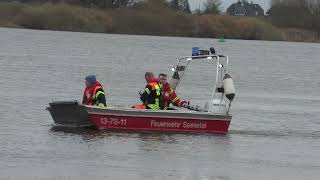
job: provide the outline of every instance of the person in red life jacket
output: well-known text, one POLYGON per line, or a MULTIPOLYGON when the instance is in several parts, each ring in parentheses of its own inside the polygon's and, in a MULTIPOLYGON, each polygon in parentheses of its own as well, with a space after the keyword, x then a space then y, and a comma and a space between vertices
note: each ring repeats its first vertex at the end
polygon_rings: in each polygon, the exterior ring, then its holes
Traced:
MULTIPOLYGON (((151 109, 156 110, 160 109, 160 107, 162 99, 160 84, 160 81, 156 78, 155 78, 153 73, 151 72, 146 72, 145 74, 145 78, 147 82, 147 84, 145 88, 145 91, 141 94, 140 99, 143 103, 146 109, 151 109)), ((140 108, 141 110, 141 107, 140 108)))
POLYGON ((96 76, 94 75, 90 75, 86 77, 85 80, 86 87, 84 91, 83 99, 82 103, 87 105, 103 107, 106 107, 107 104, 106 103, 105 93, 103 89, 101 84, 96 80, 96 76))
POLYGON ((159 74, 159 79, 162 85, 162 100, 163 100, 161 109, 168 109, 171 103, 175 106, 179 107, 183 107, 187 108, 189 107, 189 103, 187 101, 183 101, 180 99, 167 81, 167 75, 165 74, 159 74))

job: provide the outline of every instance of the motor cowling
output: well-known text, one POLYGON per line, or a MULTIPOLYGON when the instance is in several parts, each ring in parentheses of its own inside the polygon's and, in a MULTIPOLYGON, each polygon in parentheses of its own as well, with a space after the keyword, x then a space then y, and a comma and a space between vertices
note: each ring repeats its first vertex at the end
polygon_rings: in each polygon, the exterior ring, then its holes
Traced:
POLYGON ((225 74, 224 78, 223 79, 223 83, 224 93, 227 98, 231 101, 234 99, 235 95, 235 89, 232 77, 228 74, 225 74))

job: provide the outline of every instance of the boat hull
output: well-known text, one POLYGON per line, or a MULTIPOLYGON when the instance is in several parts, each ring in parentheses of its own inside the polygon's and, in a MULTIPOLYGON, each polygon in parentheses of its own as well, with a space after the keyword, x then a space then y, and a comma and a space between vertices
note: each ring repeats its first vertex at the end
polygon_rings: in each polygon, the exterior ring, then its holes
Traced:
POLYGON ((105 129, 125 129, 129 130, 158 131, 164 131, 187 132, 192 132, 215 133, 224 134, 228 133, 228 129, 229 127, 230 121, 224 120, 206 120, 188 119, 166 118, 144 117, 132 117, 124 116, 104 115, 90 114, 91 121, 100 128, 105 129))
POLYGON ((232 116, 224 114, 216 114, 186 110, 161 110, 157 111, 153 110, 144 110, 120 108, 103 108, 81 105, 75 102, 52 102, 48 108, 52 117, 56 124, 70 126, 96 126, 100 129, 105 129, 116 130, 114 129, 129 130, 154 131, 175 132, 208 133, 227 134, 232 116))
POLYGON ((94 125, 91 121, 88 113, 85 106, 79 105, 78 101, 59 101, 55 102, 49 103, 49 107, 46 108, 50 113, 55 123, 55 124, 63 126, 76 127, 83 127, 94 126, 94 125))
POLYGON ((192 113, 188 112, 160 111, 146 110, 121 110, 93 108, 89 108, 88 111, 91 122, 97 126, 102 129, 115 129, 132 130, 155 131, 163 131, 186 132, 190 132, 227 134, 231 120, 231 116, 227 115, 218 114, 214 114, 195 112, 192 113))

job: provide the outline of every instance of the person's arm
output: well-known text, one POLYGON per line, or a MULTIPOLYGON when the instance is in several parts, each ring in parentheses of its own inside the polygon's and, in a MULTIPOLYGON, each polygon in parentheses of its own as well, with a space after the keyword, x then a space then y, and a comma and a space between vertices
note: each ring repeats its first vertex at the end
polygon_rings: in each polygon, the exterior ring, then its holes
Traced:
POLYGON ((182 101, 176 94, 172 89, 171 94, 171 99, 172 97, 171 101, 174 106, 183 107, 187 108, 189 105, 190 104, 186 101, 182 101))
POLYGON ((176 106, 180 107, 181 106, 180 102, 181 100, 180 99, 172 89, 171 96, 171 101, 174 106, 176 106))
POLYGON ((97 90, 95 97, 97 102, 97 106, 102 107, 106 107, 107 104, 106 103, 105 92, 104 94, 103 88, 102 90, 101 88, 97 90))
POLYGON ((170 99, 171 101, 170 92, 163 91, 162 93, 162 97, 164 101, 170 101, 170 99))
POLYGON ((84 93, 83 97, 82 104, 85 104, 85 101, 86 97, 84 93))
POLYGON ((145 104, 146 104, 149 98, 150 92, 151 94, 152 87, 149 85, 147 85, 144 92, 141 94, 140 99, 144 105, 145 104))
POLYGON ((82 104, 85 104, 86 98, 86 93, 87 89, 86 87, 83 93, 83 97, 82 104))

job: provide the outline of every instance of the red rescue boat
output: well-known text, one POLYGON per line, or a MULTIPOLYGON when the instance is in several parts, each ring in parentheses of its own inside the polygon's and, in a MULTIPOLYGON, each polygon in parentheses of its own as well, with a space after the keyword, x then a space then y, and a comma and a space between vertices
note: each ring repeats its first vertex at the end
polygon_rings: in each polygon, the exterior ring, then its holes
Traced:
POLYGON ((147 109, 143 110, 137 109, 113 108, 104 108, 82 105, 75 101, 67 101, 61 102, 54 102, 50 103, 50 107, 47 108, 50 112, 56 124, 65 126, 76 127, 96 126, 102 129, 139 130, 148 131, 152 130, 161 131, 192 132, 201 132, 225 134, 228 132, 229 125, 231 121, 231 115, 221 114, 214 114, 207 112, 190 111, 181 109, 177 110, 151 110, 147 109))
POLYGON ((198 106, 191 106, 188 108, 175 108, 175 110, 162 110, 136 109, 121 107, 108 107, 104 108, 79 104, 77 101, 62 101, 49 103, 50 106, 47 108, 56 124, 67 126, 96 126, 101 129, 141 130, 144 131, 160 131, 189 132, 210 133, 227 134, 232 117, 229 113, 231 103, 233 99, 235 92, 231 76, 227 73, 228 61, 228 57, 223 55, 217 55, 213 53, 210 55, 196 55, 179 59, 177 66, 173 70, 173 75, 170 83, 172 88, 177 89, 183 75, 187 68, 190 61, 197 60, 215 61, 217 72, 216 82, 211 99, 211 100, 204 105, 204 107, 198 106), (228 102, 230 106, 226 106, 228 102), (224 61, 221 60, 223 57, 224 61))

